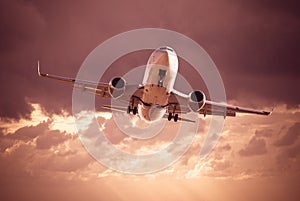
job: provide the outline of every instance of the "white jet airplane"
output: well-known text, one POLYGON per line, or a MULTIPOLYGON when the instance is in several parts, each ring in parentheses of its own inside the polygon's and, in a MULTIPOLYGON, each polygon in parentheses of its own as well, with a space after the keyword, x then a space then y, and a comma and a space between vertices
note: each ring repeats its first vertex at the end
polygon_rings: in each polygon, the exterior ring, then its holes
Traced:
POLYGON ((208 115, 220 115, 225 117, 228 116, 236 116, 236 113, 248 113, 262 115, 269 115, 270 112, 251 109, 224 104, 206 100, 205 94, 200 90, 193 91, 189 94, 184 94, 173 89, 178 70, 178 58, 173 48, 167 47, 160 47, 153 52, 148 60, 142 84, 140 85, 128 85, 123 78, 119 77, 114 78, 108 83, 96 83, 48 74, 40 72, 40 67, 38 62, 38 75, 49 78, 72 83, 76 87, 94 93, 100 97, 116 99, 118 101, 126 101, 128 104, 128 108, 124 107, 109 105, 104 105, 103 108, 131 113, 134 115, 138 114, 139 117, 146 122, 151 122, 166 118, 171 122, 172 118, 175 122, 179 121, 196 122, 192 120, 183 118, 178 116, 178 114, 185 114, 189 112, 196 112, 205 116, 208 115))

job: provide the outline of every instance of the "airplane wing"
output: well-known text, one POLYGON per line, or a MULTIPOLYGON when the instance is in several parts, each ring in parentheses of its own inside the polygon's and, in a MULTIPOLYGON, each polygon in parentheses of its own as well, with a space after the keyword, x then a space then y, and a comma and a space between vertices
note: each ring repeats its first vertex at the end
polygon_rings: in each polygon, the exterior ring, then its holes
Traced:
POLYGON ((236 113, 244 113, 251 114, 264 115, 268 115, 272 112, 262 111, 264 110, 258 110, 247 108, 236 106, 229 105, 225 104, 218 103, 210 101, 206 101, 204 106, 200 111, 201 114, 211 114, 220 115, 224 115, 224 111, 226 112, 226 116, 236 116, 236 113))
POLYGON ((104 97, 110 98, 111 96, 108 90, 109 85, 106 83, 96 83, 88 81, 82 80, 76 80, 75 78, 71 78, 55 75, 48 74, 46 73, 42 73, 40 70, 40 66, 38 61, 38 74, 39 76, 48 78, 65 82, 69 83, 74 85, 74 87, 90 92, 94 93, 99 96, 104 97))
MULTIPOLYGON (((109 83, 98 82, 94 82, 83 80, 79 80, 74 78, 70 78, 61 76, 44 73, 41 72, 39 62, 38 63, 38 74, 39 76, 48 78, 65 82, 72 84, 76 88, 85 91, 93 93, 98 96, 106 98, 112 98, 112 96, 110 92, 109 91, 109 83)), ((131 104, 131 96, 133 95, 137 97, 141 97, 142 89, 142 87, 138 85, 126 85, 126 87, 123 95, 121 96, 120 101, 126 102, 130 104, 131 104)))
MULTIPOLYGON (((228 116, 232 116, 232 117, 236 116, 236 113, 259 114, 257 115, 269 115, 271 112, 264 111, 247 108, 225 104, 215 102, 206 100, 203 106, 198 112, 199 114, 203 114, 204 116, 209 115, 228 116)), ((174 90, 171 94, 169 99, 169 103, 170 105, 175 105, 175 109, 173 106, 172 107, 168 107, 168 112, 171 113, 187 113, 192 111, 189 106, 189 96, 174 90)))

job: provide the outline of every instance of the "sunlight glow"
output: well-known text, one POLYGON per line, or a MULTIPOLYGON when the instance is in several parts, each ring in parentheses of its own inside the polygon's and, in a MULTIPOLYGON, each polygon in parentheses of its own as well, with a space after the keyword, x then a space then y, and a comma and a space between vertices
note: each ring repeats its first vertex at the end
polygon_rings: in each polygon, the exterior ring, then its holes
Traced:
POLYGON ((74 120, 73 116, 70 115, 65 112, 61 115, 53 115, 52 118, 52 122, 50 126, 51 129, 54 130, 58 130, 62 132, 66 132, 73 135, 77 132, 74 124, 74 120))

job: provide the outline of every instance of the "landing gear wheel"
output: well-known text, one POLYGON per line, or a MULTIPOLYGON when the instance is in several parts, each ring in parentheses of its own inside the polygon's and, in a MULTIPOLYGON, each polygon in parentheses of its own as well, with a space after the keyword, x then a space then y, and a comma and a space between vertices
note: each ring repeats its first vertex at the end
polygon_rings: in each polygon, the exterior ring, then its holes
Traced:
POLYGON ((133 110, 133 115, 136 115, 137 113, 137 107, 134 107, 133 110))
POLYGON ((128 106, 127 109, 127 114, 130 114, 131 110, 131 106, 128 106))
POLYGON ((177 122, 178 120, 178 114, 175 114, 174 118, 174 122, 177 122))
POLYGON ((168 121, 171 121, 172 117, 172 113, 169 113, 168 116, 168 121))

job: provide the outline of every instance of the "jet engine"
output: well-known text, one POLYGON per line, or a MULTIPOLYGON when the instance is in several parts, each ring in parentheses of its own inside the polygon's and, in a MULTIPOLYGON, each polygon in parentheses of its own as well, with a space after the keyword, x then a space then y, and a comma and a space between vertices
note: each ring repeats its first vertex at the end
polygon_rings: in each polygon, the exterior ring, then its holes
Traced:
POLYGON ((206 100, 205 94, 201 91, 194 91, 189 94, 189 99, 188 104, 191 110, 195 112, 199 111, 204 105, 206 100))
POLYGON ((120 97, 124 94, 125 88, 126 83, 124 79, 120 77, 116 77, 112 79, 109 83, 109 90, 108 88, 109 94, 112 95, 110 96, 114 98, 118 98, 120 97))

